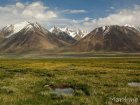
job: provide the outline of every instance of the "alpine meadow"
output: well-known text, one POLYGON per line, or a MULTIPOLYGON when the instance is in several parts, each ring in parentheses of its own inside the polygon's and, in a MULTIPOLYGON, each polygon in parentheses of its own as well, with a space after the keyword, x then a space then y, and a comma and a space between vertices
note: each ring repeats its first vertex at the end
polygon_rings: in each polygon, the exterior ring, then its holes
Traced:
POLYGON ((129 0, 125 1, 119 0, 100 0, 96 1, 92 0, 77 0, 73 1, 67 0, 1 0, 0 3, 0 69, 0 105, 140 105, 140 20, 139 22, 140 14, 140 0, 129 0))

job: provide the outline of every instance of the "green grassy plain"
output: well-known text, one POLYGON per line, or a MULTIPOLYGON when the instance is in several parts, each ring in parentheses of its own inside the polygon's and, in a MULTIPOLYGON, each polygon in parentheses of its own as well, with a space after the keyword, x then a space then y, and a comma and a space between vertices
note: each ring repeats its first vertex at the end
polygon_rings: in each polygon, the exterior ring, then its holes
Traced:
POLYGON ((128 82, 140 82, 140 58, 135 58, 130 58, 61 58, 57 59, 53 58, 43 59, 0 59, 0 105, 140 105, 140 100, 136 103, 129 103, 124 102, 120 103, 113 102, 110 98, 117 97, 140 98, 140 87, 132 87, 128 86, 128 82), (67 95, 63 95, 59 96, 50 92, 49 86, 57 87, 58 86, 68 86, 74 89, 74 94, 71 96, 67 95))

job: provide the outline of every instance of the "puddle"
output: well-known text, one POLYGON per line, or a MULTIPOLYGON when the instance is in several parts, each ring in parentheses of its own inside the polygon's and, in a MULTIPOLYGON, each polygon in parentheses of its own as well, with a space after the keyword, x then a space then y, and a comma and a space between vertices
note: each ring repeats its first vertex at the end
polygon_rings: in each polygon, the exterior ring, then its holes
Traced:
POLYGON ((81 95, 85 95, 89 96, 90 95, 89 91, 89 87, 86 85, 81 84, 76 86, 72 86, 69 84, 64 83, 62 84, 55 84, 45 85, 44 87, 48 88, 50 91, 51 94, 52 92, 52 95, 64 96, 68 96, 81 95))
POLYGON ((134 87, 140 87, 140 82, 132 82, 128 83, 129 86, 134 87))
POLYGON ((71 85, 67 84, 59 84, 55 85, 51 84, 52 85, 46 85, 43 87, 48 87, 51 93, 58 95, 58 96, 65 95, 73 96, 74 94, 74 89, 69 86, 71 85))
POLYGON ((56 88, 53 90, 55 94, 60 95, 73 95, 74 94, 74 90, 71 88, 56 88))

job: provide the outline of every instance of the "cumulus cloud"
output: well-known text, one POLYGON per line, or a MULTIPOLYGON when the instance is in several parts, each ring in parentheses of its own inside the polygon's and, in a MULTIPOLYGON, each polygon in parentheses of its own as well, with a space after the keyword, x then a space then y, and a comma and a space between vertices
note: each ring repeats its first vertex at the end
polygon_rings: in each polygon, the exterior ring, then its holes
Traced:
POLYGON ((140 6, 136 5, 138 6, 134 6, 136 7, 132 9, 124 9, 119 11, 119 12, 112 14, 111 14, 106 17, 95 19, 93 19, 85 18, 82 24, 87 27, 94 27, 94 28, 107 25, 123 25, 128 24, 133 25, 137 27, 140 26, 140 21, 139 23, 140 15, 140 6))
MULTIPOLYGON (((89 31, 93 30, 93 29, 101 26, 112 25, 122 25, 120 26, 127 24, 128 24, 132 25, 136 27, 140 27, 140 20, 139 22, 140 16, 140 5, 135 6, 134 8, 128 9, 123 9, 117 12, 110 14, 106 17, 99 18, 95 19, 90 17, 85 17, 84 19, 80 20, 67 19, 63 20, 62 18, 61 22, 64 24, 65 22, 65 24, 73 26, 77 26, 77 27, 85 29, 89 31)), ((112 7, 111 7, 112 9, 114 8, 112 7)), ((57 24, 57 21, 56 22, 57 24)))
POLYGON ((18 8, 23 9, 25 7, 22 3, 18 2, 16 4, 17 9, 18 8))
MULTIPOLYGON (((11 24, 27 20, 30 21, 37 21, 45 26, 50 27, 55 25, 60 26, 68 26, 82 28, 90 31, 97 27, 108 25, 123 25, 128 24, 133 25, 137 27, 140 26, 140 21, 139 23, 140 15, 140 5, 135 6, 133 9, 124 9, 112 14, 110 14, 106 17, 95 19, 92 17, 85 17, 84 19, 78 20, 68 18, 64 17, 63 18, 64 14, 69 14, 67 13, 74 14, 85 13, 88 11, 84 10, 58 10, 60 11, 56 10, 55 11, 51 9, 47 6, 45 6, 42 2, 38 2, 26 3, 17 2, 16 4, 10 5, 0 6, 0 28, 8 24, 11 24)), ((114 9, 114 7, 110 7, 110 9, 114 9)))
POLYGON ((57 13, 49 9, 49 7, 45 6, 44 6, 42 2, 34 2, 30 4, 25 3, 27 4, 25 4, 18 2, 16 4, 12 5, 0 6, 0 17, 1 15, 0 23, 3 25, 9 24, 17 22, 26 20, 33 21, 35 20, 40 22, 43 21, 48 21, 50 19, 55 18, 57 17, 57 13))
POLYGON ((84 10, 66 10, 58 10, 60 11, 53 9, 55 10, 50 9, 49 7, 44 5, 43 2, 39 2, 25 3, 18 2, 15 4, 8 5, 8 4, 4 6, 0 6, 0 17, 1 15, 0 24, 0 28, 4 27, 6 25, 12 24, 27 20, 28 21, 36 21, 43 25, 44 26, 49 27, 49 28, 55 25, 60 26, 80 26, 79 23, 82 20, 78 20, 70 19, 62 16, 65 14, 74 14, 85 13, 88 11, 84 10))
POLYGON ((30 18, 33 17, 40 20, 45 20, 51 18, 57 17, 57 14, 50 10, 46 10, 49 8, 45 6, 40 2, 35 2, 31 4, 26 6, 22 12, 21 16, 22 14, 25 18, 28 17, 30 18))

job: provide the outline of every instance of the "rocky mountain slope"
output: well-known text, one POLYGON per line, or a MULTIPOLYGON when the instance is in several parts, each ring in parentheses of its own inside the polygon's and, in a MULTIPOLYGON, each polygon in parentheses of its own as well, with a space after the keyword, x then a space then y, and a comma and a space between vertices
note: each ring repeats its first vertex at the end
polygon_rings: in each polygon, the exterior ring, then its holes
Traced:
POLYGON ((76 43, 73 47, 74 50, 79 51, 110 51, 132 51, 130 52, 140 51, 140 32, 136 29, 127 25, 128 26, 123 26, 111 25, 113 26, 108 26, 100 27, 95 29, 85 37, 81 40, 76 43))
POLYGON ((63 40, 71 44, 75 43, 76 41, 73 37, 68 34, 60 29, 59 27, 54 27, 50 29, 50 32, 56 35, 58 39, 63 40))
POLYGON ((24 22, 27 24, 24 26, 22 25, 24 27, 19 27, 20 25, 19 25, 18 28, 14 27, 18 25, 11 25, 8 27, 3 28, 0 35, 1 37, 0 51, 8 52, 12 52, 21 51, 21 52, 25 50, 48 50, 58 48, 67 45, 68 43, 64 41, 57 38, 57 36, 51 33, 46 29, 41 26, 37 23, 24 22))
POLYGON ((90 51, 107 51, 111 52, 113 51, 119 52, 117 51, 124 52, 139 52, 140 50, 140 31, 133 26, 128 25, 122 26, 115 25, 100 27, 95 29, 87 35, 83 34, 85 32, 79 31, 74 31, 68 28, 65 28, 53 27, 50 31, 44 28, 40 25, 37 23, 26 22, 22 22, 22 23, 15 24, 13 25, 9 25, 5 27, 0 30, 0 52, 11 52, 15 53, 17 52, 36 51, 40 51, 38 52, 44 51, 46 52, 51 50, 52 51, 58 51, 62 49, 64 51, 83 51, 87 52, 90 51), (77 41, 76 39, 77 36, 77 41))
MULTIPOLYGON (((75 39, 76 40, 80 40, 81 39, 88 34, 88 31, 79 29, 74 29, 66 27, 63 28, 57 27, 56 28, 65 33, 69 35, 75 39)), ((55 28, 54 27, 49 30, 51 31, 55 28)))

